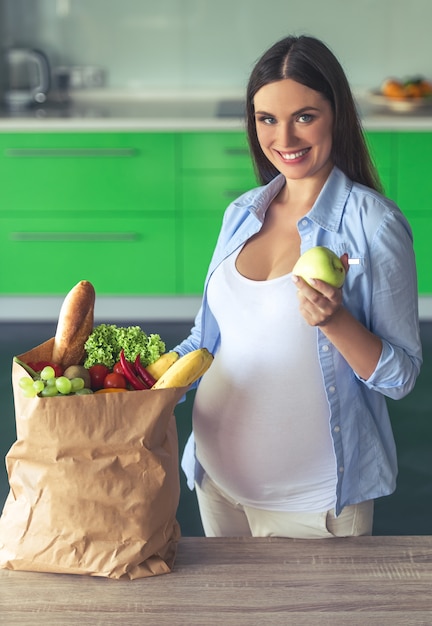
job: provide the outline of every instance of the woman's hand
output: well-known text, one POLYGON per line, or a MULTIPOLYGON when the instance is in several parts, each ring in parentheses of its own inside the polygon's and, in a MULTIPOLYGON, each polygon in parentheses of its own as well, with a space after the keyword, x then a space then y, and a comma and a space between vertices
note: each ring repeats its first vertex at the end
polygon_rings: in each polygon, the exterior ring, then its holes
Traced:
MULTIPOLYGON (((313 326, 318 326, 335 347, 343 356, 357 374, 366 381, 371 376, 375 369, 380 357, 382 349, 382 340, 364 327, 342 304, 342 288, 337 289, 322 281, 316 280, 313 287, 307 284, 304 280, 297 276, 293 276, 293 280, 298 288, 298 295, 301 313, 307 322, 313 326)), ((346 270, 348 270, 348 258, 346 254, 341 259, 346 270)))
MULTIPOLYGON (((336 288, 321 280, 311 280, 312 286, 299 276, 293 276, 293 281, 297 285, 300 310, 301 313, 310 326, 324 326, 336 319, 338 313, 342 306, 342 288, 336 288)), ((341 258, 343 264, 346 272, 348 272, 348 255, 344 254, 341 258)))
POLYGON ((312 287, 299 276, 292 276, 298 290, 297 293, 299 301, 300 312, 309 325, 322 327, 334 320, 342 306, 342 288, 335 288, 328 284, 320 280, 311 281, 313 285, 312 287))

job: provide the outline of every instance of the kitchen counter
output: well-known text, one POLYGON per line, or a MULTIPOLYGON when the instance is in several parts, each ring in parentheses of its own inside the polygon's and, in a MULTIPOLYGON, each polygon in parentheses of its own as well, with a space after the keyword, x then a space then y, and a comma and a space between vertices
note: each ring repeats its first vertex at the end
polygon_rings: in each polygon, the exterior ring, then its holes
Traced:
POLYGON ((76 93, 70 100, 60 101, 55 97, 44 105, 23 109, 10 110, 0 107, 0 132, 41 131, 66 131, 139 131, 226 130, 240 130, 244 128, 242 99, 238 92, 227 92, 221 96, 214 93, 186 92, 139 94, 125 94, 108 90, 104 91, 76 93))
POLYGON ((35 626, 42 623, 46 626, 100 624, 138 626, 161 626, 171 624, 178 626, 290 625, 301 626, 351 625, 392 626, 431 624, 432 608, 432 536, 376 536, 322 540, 296 540, 277 538, 181 538, 173 572, 159 576, 131 581, 72 575, 35 573, 0 570, 0 611, 3 623, 24 626, 35 626))
MULTIPOLYGON (((143 322, 157 319, 161 321, 185 322, 192 322, 197 314, 201 301, 201 296, 123 296, 110 296, 98 295, 95 305, 95 321, 100 324, 108 319, 113 322, 118 321, 126 321, 139 319, 143 322)), ((42 322, 57 321, 64 296, 31 295, 27 296, 0 296, 0 322, 42 322)), ((421 321, 432 321, 432 296, 419 296, 419 316, 421 321)))
MULTIPOLYGON (((92 92, 79 92, 67 101, 59 101, 56 97, 44 105, 13 111, 0 107, 0 132, 35 131, 39 132, 116 131, 159 131, 205 130, 236 131, 244 129, 244 112, 243 95, 237 91, 219 93, 183 92, 173 93, 127 94, 107 90, 92 92)), ((355 97, 365 130, 387 130, 432 131, 432 106, 409 112, 395 111, 371 104, 362 91, 355 97)))

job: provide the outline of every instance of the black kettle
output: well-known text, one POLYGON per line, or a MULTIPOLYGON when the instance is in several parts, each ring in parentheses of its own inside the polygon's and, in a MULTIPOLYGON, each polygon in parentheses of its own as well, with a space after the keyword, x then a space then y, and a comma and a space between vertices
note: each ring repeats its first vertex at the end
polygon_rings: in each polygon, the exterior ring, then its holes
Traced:
POLYGON ((10 48, 5 51, 4 67, 5 71, 4 98, 5 105, 14 108, 21 108, 37 104, 41 104, 45 102, 50 88, 51 78, 50 66, 47 56, 39 50, 26 48, 10 48))

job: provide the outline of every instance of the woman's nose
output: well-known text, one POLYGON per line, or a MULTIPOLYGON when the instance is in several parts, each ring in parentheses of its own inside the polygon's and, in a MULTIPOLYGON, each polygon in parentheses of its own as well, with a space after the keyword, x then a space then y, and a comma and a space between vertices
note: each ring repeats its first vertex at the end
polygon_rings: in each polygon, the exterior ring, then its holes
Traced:
POLYGON ((289 123, 284 124, 280 124, 278 127, 278 141, 282 147, 290 148, 295 146, 297 141, 297 137, 295 131, 295 127, 289 123))

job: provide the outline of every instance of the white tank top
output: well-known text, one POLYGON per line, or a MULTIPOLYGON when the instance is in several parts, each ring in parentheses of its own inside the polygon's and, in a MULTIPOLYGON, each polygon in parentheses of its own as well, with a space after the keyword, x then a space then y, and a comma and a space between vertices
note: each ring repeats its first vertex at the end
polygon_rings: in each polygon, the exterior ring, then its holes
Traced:
POLYGON ((336 491, 336 465, 329 424, 329 408, 324 389, 317 351, 316 329, 308 325, 300 313, 296 291, 290 274, 266 281, 248 280, 237 271, 235 264, 238 250, 215 270, 208 285, 208 302, 220 328, 221 342, 213 363, 198 387, 193 410, 193 426, 198 460, 210 477, 229 495, 241 504, 268 510, 295 511, 323 511, 334 507, 336 491))

